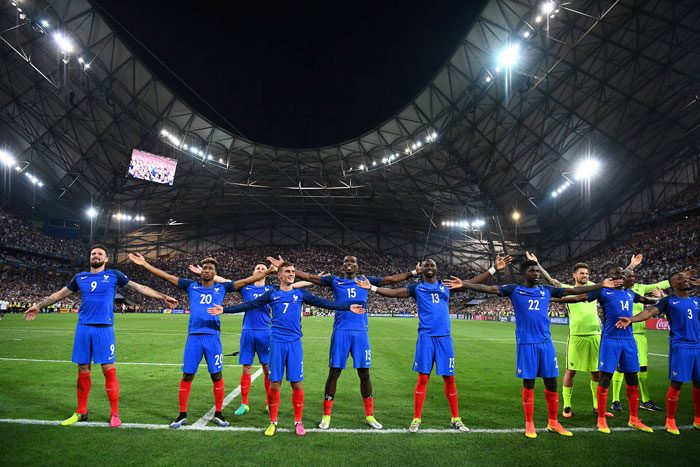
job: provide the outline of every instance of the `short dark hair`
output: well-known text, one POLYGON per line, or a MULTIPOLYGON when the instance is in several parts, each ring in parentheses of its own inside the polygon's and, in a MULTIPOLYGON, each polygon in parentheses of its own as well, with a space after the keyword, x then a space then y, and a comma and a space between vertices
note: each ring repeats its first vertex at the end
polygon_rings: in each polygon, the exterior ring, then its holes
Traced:
POLYGON ((92 244, 90 251, 94 250, 95 249, 102 249, 105 253, 106 256, 109 256, 109 252, 106 246, 105 246, 101 244, 94 244, 93 246, 92 244))
POLYGON ((278 267, 278 271, 280 271, 284 268, 289 267, 294 267, 294 264, 290 262, 286 261, 285 261, 278 267))
POLYGON ((573 272, 575 273, 580 269, 585 269, 590 270, 590 269, 587 263, 581 262, 579 262, 575 264, 573 268, 573 272))
POLYGON ((537 262, 533 260, 526 260, 520 264, 520 274, 524 274, 529 267, 534 266, 538 266, 537 262))
POLYGON ((207 257, 202 260, 202 264, 212 264, 214 265, 217 270, 219 265, 219 264, 217 260, 215 258, 211 257, 207 257))

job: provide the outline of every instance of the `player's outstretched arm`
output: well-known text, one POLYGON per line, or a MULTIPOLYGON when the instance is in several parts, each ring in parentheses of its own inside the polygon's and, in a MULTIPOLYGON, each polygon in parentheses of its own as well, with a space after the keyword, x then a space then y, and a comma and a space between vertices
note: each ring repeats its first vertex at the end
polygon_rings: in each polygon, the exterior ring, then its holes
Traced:
POLYGON ((479 284, 484 282, 494 275, 496 271, 504 270, 510 262, 511 264, 512 258, 509 254, 508 256, 497 256, 495 262, 494 266, 488 270, 472 278, 465 281, 471 283, 475 284, 479 284))
POLYGON ((484 293, 493 294, 499 294, 500 292, 498 286, 491 286, 463 281, 459 278, 455 276, 451 276, 450 278, 443 281, 446 287, 451 291, 455 291, 462 288, 468 290, 484 293))
POLYGON ((571 295, 564 297, 560 298, 552 297, 550 302, 559 303, 577 303, 581 302, 588 301, 588 296, 585 294, 581 294, 577 295, 571 295))
POLYGON ((388 276, 383 276, 380 285, 382 286, 401 282, 406 281, 417 275, 421 274, 422 270, 421 266, 419 261, 412 271, 407 272, 388 276))
POLYGON ((355 280, 355 281, 360 287, 364 289, 373 291, 379 295, 392 298, 409 298, 408 288, 383 288, 372 285, 369 281, 365 276, 361 276, 360 278, 355 280))
POLYGON ((35 319, 37 313, 46 306, 50 306, 71 295, 74 292, 66 287, 64 287, 51 295, 42 301, 32 306, 24 312, 24 320, 30 321, 35 319))
MULTIPOLYGON (((189 265, 188 268, 191 272, 198 276, 200 276, 202 271, 202 267, 199 265, 189 265)), ((231 282, 231 280, 217 275, 214 278, 214 282, 217 283, 222 283, 231 282)))
POLYGON ((658 303, 659 299, 660 298, 649 298, 635 293, 634 301, 636 302, 650 305, 654 305, 658 303))
POLYGON ((644 321, 655 316, 659 315, 660 311, 656 307, 652 307, 637 314, 632 317, 619 317, 615 327, 619 328, 624 329, 628 327, 632 323, 644 321))
MULTIPOLYGON (((296 278, 313 283, 315 285, 325 285, 321 283, 321 275, 310 274, 299 270, 295 270, 295 274, 296 278)), ((278 259, 271 256, 268 256, 267 259, 271 264, 278 268, 279 268, 284 261, 282 257, 278 255, 278 259)))
POLYGON ((593 285, 587 286, 582 286, 570 288, 563 289, 562 295, 574 295, 585 294, 604 288, 614 288, 618 287, 623 284, 623 280, 613 280, 609 278, 605 278, 601 283, 593 285))
POLYGON ((239 290, 245 286, 256 282, 263 279, 269 275, 277 272, 277 266, 272 265, 265 271, 258 272, 241 280, 237 280, 233 282, 233 286, 235 290, 239 290))
POLYGON ((305 290, 302 290, 302 299, 304 303, 315 306, 331 310, 346 311, 351 311, 357 314, 361 314, 365 312, 364 308, 360 305, 351 305, 346 302, 340 302, 332 301, 316 296, 305 290))
POLYGON ((125 286, 130 288, 135 291, 145 296, 158 299, 165 301, 169 308, 175 308, 178 304, 178 300, 165 294, 158 292, 151 288, 147 286, 137 283, 133 281, 129 281, 125 286))
POLYGON ((214 305, 213 307, 207 308, 208 313, 213 316, 219 315, 223 313, 230 314, 240 313, 252 310, 263 306, 269 304, 272 291, 270 290, 259 297, 255 299, 238 305, 223 307, 220 305, 214 305))
POLYGON ((561 282, 551 277, 551 276, 541 265, 535 255, 527 251, 526 252, 526 256, 528 260, 531 260, 536 262, 542 276, 548 283, 556 287, 562 287, 561 282))
POLYGON ((129 253, 128 256, 129 260, 135 264, 142 266, 145 269, 152 274, 168 282, 177 287, 178 285, 179 278, 160 269, 155 267, 148 263, 146 259, 139 253, 129 253))

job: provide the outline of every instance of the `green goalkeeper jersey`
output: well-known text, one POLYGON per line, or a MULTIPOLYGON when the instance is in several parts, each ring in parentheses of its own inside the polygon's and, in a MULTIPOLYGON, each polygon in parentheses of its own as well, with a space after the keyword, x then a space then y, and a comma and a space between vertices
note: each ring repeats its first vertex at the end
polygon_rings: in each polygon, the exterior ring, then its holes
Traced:
MULTIPOLYGON (((580 336, 601 335, 601 327, 598 315, 597 300, 589 302, 568 303, 570 335, 575 336, 580 336)), ((562 283, 561 288, 573 288, 574 286, 562 283)), ((595 283, 589 281, 585 286, 596 285, 595 283)))
MULTIPOLYGON (((662 289, 666 289, 670 288, 670 282, 667 280, 652 284, 642 284, 636 283, 630 288, 633 292, 641 296, 644 296, 657 288, 662 289)), ((643 334, 646 330, 646 321, 639 322, 633 323, 633 334, 643 334)), ((644 304, 640 303, 633 303, 633 315, 637 315, 644 310, 644 304)))

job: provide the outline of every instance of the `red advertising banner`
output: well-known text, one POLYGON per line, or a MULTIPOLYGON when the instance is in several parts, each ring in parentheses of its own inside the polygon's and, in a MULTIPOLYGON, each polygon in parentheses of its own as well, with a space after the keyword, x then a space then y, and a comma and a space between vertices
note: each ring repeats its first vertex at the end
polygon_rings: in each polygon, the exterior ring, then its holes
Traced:
POLYGON ((660 330, 669 331, 669 325, 667 320, 663 318, 651 318, 646 321, 646 326, 648 330, 660 330))

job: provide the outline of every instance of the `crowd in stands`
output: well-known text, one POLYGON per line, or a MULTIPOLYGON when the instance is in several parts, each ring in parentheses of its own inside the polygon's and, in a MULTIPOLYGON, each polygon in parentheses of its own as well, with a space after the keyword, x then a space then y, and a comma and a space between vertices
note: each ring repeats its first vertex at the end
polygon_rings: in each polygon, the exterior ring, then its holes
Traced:
POLYGON ((44 234, 41 229, 28 220, 17 216, 8 211, 0 209, 0 247, 4 246, 21 249, 32 252, 40 253, 47 256, 56 256, 66 258, 81 258, 86 256, 86 248, 79 240, 68 240, 55 237, 44 234))
MULTIPOLYGON (((25 309, 31 303, 41 300, 67 283, 75 271, 57 256, 83 260, 88 255, 80 242, 63 240, 44 235, 37 226, 0 209, 0 297, 14 306, 10 311, 25 309), (15 263, 23 263, 25 267, 17 268, 15 263)), ((639 282, 650 283, 666 279, 672 271, 700 267, 700 218, 696 216, 683 216, 672 222, 662 216, 658 222, 641 224, 636 228, 630 227, 627 235, 595 253, 548 270, 553 278, 572 284, 571 267, 578 261, 585 261, 590 266, 591 280, 599 282, 611 266, 627 266, 632 255, 642 253, 645 260, 635 270, 639 282)), ((220 262, 219 275, 231 279, 241 279, 252 274, 255 265, 264 261, 268 255, 281 256, 295 264, 296 269, 315 274, 328 273, 340 275, 343 257, 350 253, 358 257, 361 275, 391 275, 413 270, 417 261, 415 257, 390 255, 367 251, 346 252, 331 247, 297 248, 264 247, 239 250, 230 249, 181 254, 149 260, 155 266, 180 277, 197 278, 188 269, 189 264, 199 264, 204 257, 213 256, 220 262)), ((451 312, 471 316, 503 317, 511 315, 513 311, 508 299, 461 291, 452 295, 451 312)), ((178 298, 181 308, 188 308, 187 297, 182 291, 148 273, 142 267, 127 262, 111 266, 120 269, 131 279, 178 298)), ((416 313, 414 299, 391 299, 371 293, 367 310, 372 313, 416 313)), ((121 289, 120 293, 143 310, 161 310, 165 304, 136 294, 130 289, 121 289)), ((438 277, 443 278, 453 275, 467 279, 481 272, 464 266, 452 266, 438 263, 438 277)), ((700 190, 690 189, 686 195, 675 197, 690 203, 697 203, 700 190)), ((329 299, 333 298, 329 288, 313 286, 308 291, 329 299)), ((563 305, 551 304, 550 316, 565 316, 566 310, 563 305)), ((79 303, 79 296, 72 296, 59 307, 76 307, 79 303)), ((240 294, 228 294, 225 305, 240 303, 240 294)), ((501 275, 501 282, 520 281, 507 275, 501 275)), ((268 283, 277 284, 275 275, 268 277, 268 283)), ((678 209, 678 203, 674 201, 669 208, 678 209)), ((524 258, 515 258, 516 263, 524 258)))

